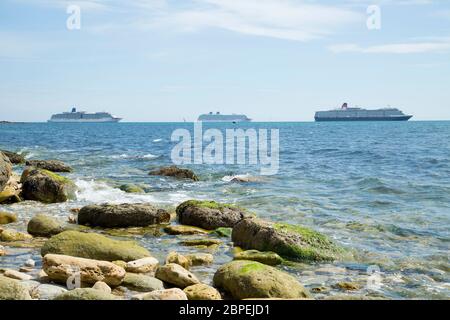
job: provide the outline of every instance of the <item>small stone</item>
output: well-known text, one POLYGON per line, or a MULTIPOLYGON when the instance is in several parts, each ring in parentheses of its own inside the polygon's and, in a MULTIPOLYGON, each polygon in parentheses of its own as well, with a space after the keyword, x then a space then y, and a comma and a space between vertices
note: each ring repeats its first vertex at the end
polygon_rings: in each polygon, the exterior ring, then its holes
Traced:
POLYGON ((153 292, 136 295, 132 297, 132 300, 188 300, 187 296, 186 295, 184 291, 178 288, 171 288, 173 289, 159 290, 153 291, 153 292))
POLYGON ((122 285, 134 291, 145 292, 149 292, 157 290, 161 290, 164 289, 164 285, 162 281, 156 278, 141 274, 127 273, 122 283, 122 285))
POLYGON ((127 289, 125 287, 121 286, 114 288, 111 293, 116 296, 120 297, 124 297, 126 295, 127 289))
POLYGON ((108 293, 111 293, 112 291, 112 290, 105 282, 101 281, 97 281, 92 288, 98 290, 108 293))
POLYGON ((35 266, 35 261, 32 259, 28 259, 24 264, 25 267, 34 268, 35 266))
POLYGON ((44 214, 37 214, 28 222, 27 229, 28 233, 34 236, 46 237, 50 237, 57 234, 62 232, 65 229, 61 223, 57 220, 51 216, 44 214))
POLYGON ((211 264, 213 262, 214 258, 215 257, 211 254, 205 253, 193 253, 185 256, 190 262, 190 265, 194 266, 207 265, 211 264))
POLYGON ((352 282, 340 282, 333 285, 334 288, 345 291, 355 291, 360 289, 360 285, 356 283, 352 282))
POLYGON ((232 233, 232 228, 226 227, 220 227, 216 229, 215 228, 214 233, 221 237, 226 237, 230 238, 232 233))
POLYGON ((144 258, 128 262, 125 268, 127 272, 138 273, 154 273, 158 267, 159 266, 159 262, 156 258, 152 257, 148 257, 144 258))
POLYGON ((187 287, 183 290, 187 296, 189 300, 220 300, 222 299, 220 294, 218 290, 212 287, 205 284, 198 284, 187 287))
POLYGON ((192 240, 186 240, 181 242, 182 245, 189 246, 205 246, 207 247, 220 245, 222 242, 222 241, 215 239, 194 239, 192 240))
POLYGON ((164 229, 165 232, 171 235, 187 235, 204 234, 208 234, 209 232, 203 229, 196 227, 181 225, 169 225, 171 226, 166 226, 164 229))
POLYGON ((46 300, 52 300, 56 297, 68 291, 67 289, 61 286, 50 284, 41 284, 35 288, 31 291, 31 296, 33 299, 46 300))
POLYGON ((126 262, 122 260, 118 260, 111 262, 116 265, 125 269, 126 269, 127 265, 127 262, 126 262))
POLYGON ((10 242, 19 241, 29 240, 32 239, 32 236, 12 229, 0 229, 0 241, 10 242))
POLYGON ((158 267, 155 277, 163 281, 174 285, 178 287, 182 288, 199 283, 200 283, 196 276, 181 266, 173 263, 171 263, 158 267))
POLYGON ((55 300, 115 300, 118 298, 117 297, 111 294, 109 294, 100 290, 89 288, 78 288, 71 291, 68 291, 56 297, 55 300))
POLYGON ((34 270, 33 268, 25 267, 20 267, 19 270, 21 272, 29 273, 34 271, 34 270))
POLYGON ((24 280, 31 280, 32 278, 32 276, 26 274, 15 270, 10 269, 6 269, 4 273, 3 276, 13 279, 26 281, 24 280))
POLYGON ((234 256, 234 260, 248 260, 255 261, 268 265, 278 265, 282 263, 283 259, 277 254, 273 252, 263 252, 256 250, 246 250, 248 251, 243 251, 235 254, 234 256))
POLYGON ((2 225, 12 223, 17 221, 17 217, 15 214, 7 212, 0 212, 0 225, 2 225))
POLYGON ((176 252, 170 252, 166 258, 166 264, 173 263, 180 265, 184 268, 188 270, 191 264, 190 260, 184 256, 176 252))

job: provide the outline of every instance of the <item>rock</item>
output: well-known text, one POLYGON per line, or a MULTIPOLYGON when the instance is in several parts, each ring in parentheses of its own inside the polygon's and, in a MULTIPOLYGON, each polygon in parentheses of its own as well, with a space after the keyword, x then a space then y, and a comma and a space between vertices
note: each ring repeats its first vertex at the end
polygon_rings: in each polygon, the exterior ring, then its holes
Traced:
POLYGON ((177 288, 173 288, 171 289, 161 290, 157 290, 152 292, 133 296, 132 299, 135 300, 188 300, 188 299, 185 293, 181 289, 177 288))
POLYGON ((2 225, 16 222, 17 221, 17 217, 15 214, 6 212, 0 212, 0 225, 2 225))
POLYGON ((126 262, 122 260, 115 260, 117 261, 112 261, 113 264, 114 262, 114 264, 123 268, 126 269, 127 265, 127 262, 126 262))
POLYGON ((158 268, 156 272, 155 277, 163 281, 174 285, 178 287, 182 288, 199 283, 200 283, 196 276, 181 266, 174 263, 170 263, 165 265, 158 268))
POLYGON ((44 214, 36 214, 29 222, 27 228, 27 232, 33 236, 50 237, 59 233, 63 232, 65 228, 59 221, 52 217, 44 214))
POLYGON ((34 288, 31 292, 31 296, 33 299, 46 300, 52 300, 56 297, 68 291, 67 289, 63 287, 58 285, 48 284, 40 284, 40 285, 34 288))
POLYGON ((179 168, 176 166, 171 166, 167 167, 163 167, 157 170, 154 170, 149 173, 149 175, 165 176, 176 177, 174 178, 185 179, 190 179, 195 181, 199 181, 198 177, 195 174, 192 170, 179 168))
POLYGON ((222 299, 220 293, 214 288, 205 284, 197 284, 185 288, 183 291, 184 291, 189 300, 220 300, 222 299))
POLYGON ((7 157, 2 153, 0 151, 0 192, 3 191, 12 173, 12 167, 11 163, 7 157))
POLYGON ((34 271, 34 269, 32 268, 22 266, 22 267, 19 268, 19 272, 29 273, 34 271))
POLYGON ((25 267, 34 268, 35 266, 35 261, 32 259, 28 259, 24 264, 25 267))
POLYGON ((214 233, 221 237, 225 237, 230 238, 232 233, 232 228, 221 227, 214 230, 214 233))
POLYGON ((0 244, 0 256, 2 256, 6 255, 6 249, 2 246, 0 244))
POLYGON ((213 230, 222 227, 233 227, 238 222, 244 218, 246 213, 243 209, 229 204, 223 204, 212 201, 205 201, 189 200, 179 205, 176 209, 178 219, 181 224, 199 227, 208 230, 213 230))
POLYGON ((189 260, 191 266, 193 266, 208 265, 212 263, 214 259, 214 257, 212 254, 204 253, 191 253, 193 254, 188 254, 184 256, 189 260))
POLYGON ((112 291, 111 287, 107 286, 109 285, 102 281, 97 281, 92 288, 93 289, 94 289, 105 292, 106 293, 110 294, 112 291))
POLYGON ((28 171, 24 171, 22 178, 22 194, 25 199, 39 201, 45 203, 55 203, 64 202, 75 197, 76 186, 70 179, 56 174, 50 171, 39 169, 31 169, 28 171))
POLYGON ((346 274, 347 272, 346 268, 331 266, 325 266, 314 270, 315 274, 322 275, 331 275, 342 274, 346 274))
POLYGON ((20 197, 21 189, 21 185, 15 185, 15 181, 11 181, 11 177, 10 180, 4 188, 0 193, 0 204, 11 204, 21 202, 22 200, 20 197))
POLYGON ((9 269, 7 269, 3 274, 3 276, 7 277, 12 279, 25 281, 26 280, 31 280, 32 278, 32 276, 26 274, 15 270, 9 269))
POLYGON ((94 284, 98 281, 102 281, 110 285, 115 286, 120 285, 125 275, 125 270, 110 262, 75 257, 63 255, 48 254, 43 257, 43 269, 50 279, 59 282, 66 283, 67 279, 79 272, 81 283, 94 284))
POLYGON ((331 261, 337 259, 342 256, 344 250, 338 247, 334 244, 325 236, 308 228, 280 223, 274 223, 255 218, 245 218, 233 227, 232 240, 236 246, 239 246, 245 249, 254 249, 264 251, 272 251, 285 258, 300 261, 331 261))
POLYGON ((216 246, 222 244, 222 241, 215 239, 194 239, 190 240, 186 240, 181 242, 182 245, 187 246, 205 246, 207 247, 212 246, 216 246))
POLYGON ((156 278, 141 274, 126 273, 125 277, 123 281, 122 285, 134 291, 145 292, 149 292, 157 290, 164 290, 164 285, 162 281, 156 278))
POLYGON ((114 295, 107 293, 103 291, 91 288, 78 288, 71 291, 68 291, 57 296, 54 300, 117 300, 118 298, 114 295))
POLYGON ((140 187, 135 185, 129 184, 124 184, 119 187, 119 189, 127 193, 145 193, 145 191, 140 187))
POLYGON ((28 160, 27 162, 26 160, 26 165, 54 172, 72 172, 73 170, 71 167, 65 164, 61 161, 55 160, 28 160))
POLYGON ((65 231, 50 238, 43 246, 41 250, 41 255, 44 256, 48 253, 66 255, 90 259, 110 261, 120 260, 127 261, 131 261, 150 256, 148 250, 140 246, 135 241, 124 241, 114 240, 99 234, 91 233, 86 233, 75 231, 65 231))
POLYGON ((138 273, 154 273, 158 267, 159 266, 159 262, 156 258, 152 257, 148 257, 144 258, 128 262, 125 268, 127 272, 138 273))
POLYGON ((170 215, 166 210, 157 208, 149 204, 125 204, 117 205, 103 204, 101 205, 91 205, 83 207, 78 214, 78 223, 84 225, 97 226, 109 228, 132 227, 141 227, 158 224, 167 223, 170 221, 170 215))
POLYGON ((174 263, 179 265, 188 270, 191 264, 190 260, 184 256, 176 252, 170 252, 166 258, 166 264, 174 263))
POLYGON ((42 284, 41 282, 34 280, 25 280, 23 281, 19 281, 20 284, 27 288, 28 292, 31 294, 32 291, 40 285, 42 284))
POLYGON ((354 282, 341 282, 334 284, 333 287, 334 288, 345 291, 355 291, 360 289, 361 288, 359 284, 354 282))
POLYGON ((0 152, 4 154, 9 160, 12 164, 21 164, 25 163, 25 158, 21 155, 10 151, 4 150, 0 150, 0 152))
POLYGON ((0 275, 0 300, 32 300, 28 290, 26 286, 22 285, 19 281, 8 278, 0 275))
POLYGON ((283 259, 277 254, 273 252, 263 252, 255 250, 249 250, 245 251, 239 252, 234 255, 234 259, 237 260, 248 260, 255 261, 268 265, 278 265, 282 263, 283 259))
POLYGON ((215 274, 213 280, 215 286, 223 289, 230 294, 234 299, 257 298, 282 298, 286 299, 309 298, 310 294, 294 277, 273 267, 265 265, 259 262, 242 260, 235 260, 220 267, 215 274))
POLYGON ((12 229, 0 229, 0 241, 8 242, 19 241, 29 240, 32 239, 32 236, 12 229))
POLYGON ((208 234, 209 232, 203 229, 195 227, 182 225, 169 225, 164 228, 165 232, 171 235, 187 235, 204 234, 208 234))

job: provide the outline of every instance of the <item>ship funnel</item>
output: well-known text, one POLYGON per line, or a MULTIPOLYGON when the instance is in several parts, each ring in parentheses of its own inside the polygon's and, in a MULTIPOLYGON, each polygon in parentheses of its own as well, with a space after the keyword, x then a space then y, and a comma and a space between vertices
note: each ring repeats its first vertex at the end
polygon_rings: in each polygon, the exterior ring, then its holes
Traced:
POLYGON ((77 112, 77 111, 75 107, 71 109, 73 110, 70 112, 75 113, 77 112))
POLYGON ((343 109, 347 109, 348 108, 348 104, 346 103, 344 103, 341 108, 343 109))

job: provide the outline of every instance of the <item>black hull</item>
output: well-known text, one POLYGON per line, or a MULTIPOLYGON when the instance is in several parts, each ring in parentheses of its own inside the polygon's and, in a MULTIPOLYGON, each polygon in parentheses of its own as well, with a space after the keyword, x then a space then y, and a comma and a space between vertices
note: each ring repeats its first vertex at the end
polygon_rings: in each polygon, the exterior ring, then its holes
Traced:
POLYGON ((337 121, 341 122, 346 121, 407 121, 413 117, 411 116, 400 116, 396 117, 346 117, 334 118, 328 117, 330 118, 321 118, 315 117, 315 121, 320 122, 332 122, 337 121))

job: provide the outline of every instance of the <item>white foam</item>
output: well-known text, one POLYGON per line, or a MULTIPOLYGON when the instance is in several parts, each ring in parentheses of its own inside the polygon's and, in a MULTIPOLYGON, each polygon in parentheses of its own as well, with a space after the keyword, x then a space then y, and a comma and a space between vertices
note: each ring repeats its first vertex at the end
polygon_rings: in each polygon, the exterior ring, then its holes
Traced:
POLYGON ((153 140, 153 142, 160 142, 163 140, 161 139, 157 139, 153 140))
POLYGON ((236 175, 230 176, 224 176, 222 179, 222 181, 226 182, 230 182, 234 179, 237 179, 247 181, 245 180, 249 180, 253 177, 251 175, 247 173, 247 174, 236 175))
POLYGON ((155 159, 159 157, 158 155, 149 154, 145 154, 147 155, 142 156, 142 158, 147 159, 155 159))

